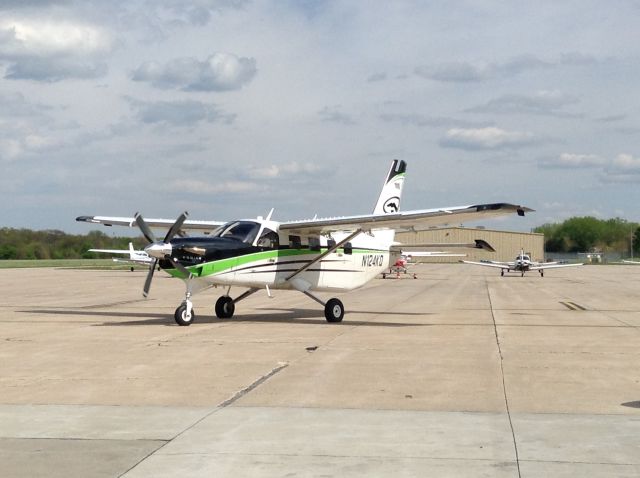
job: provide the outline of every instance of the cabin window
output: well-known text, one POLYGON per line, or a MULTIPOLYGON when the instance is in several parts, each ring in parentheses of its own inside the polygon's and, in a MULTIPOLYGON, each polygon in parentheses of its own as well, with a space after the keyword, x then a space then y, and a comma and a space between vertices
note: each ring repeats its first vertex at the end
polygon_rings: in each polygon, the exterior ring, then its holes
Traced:
POLYGON ((344 244, 344 253, 347 255, 352 255, 353 250, 351 242, 348 242, 344 244))
POLYGON ((263 248, 274 249, 278 248, 279 244, 279 239, 278 234, 274 231, 265 227, 262 233, 257 242, 257 246, 263 248))
POLYGON ((260 224, 252 221, 234 221, 221 227, 212 234, 214 236, 231 239, 238 240, 248 244, 252 244, 256 237, 260 228, 260 224))

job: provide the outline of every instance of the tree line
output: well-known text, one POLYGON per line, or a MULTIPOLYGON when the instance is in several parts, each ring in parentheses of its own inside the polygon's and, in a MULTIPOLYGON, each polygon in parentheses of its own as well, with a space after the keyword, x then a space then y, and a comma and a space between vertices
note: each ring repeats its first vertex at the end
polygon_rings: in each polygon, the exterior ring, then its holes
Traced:
MULTIPOLYGON (((106 257, 102 254, 89 252, 90 248, 107 249, 128 249, 128 242, 133 242, 135 249, 142 249, 146 244, 146 240, 141 236, 136 238, 124 237, 113 237, 99 231, 92 231, 84 235, 73 235, 57 230, 46 230, 36 231, 28 229, 5 228, 0 228, 0 259, 89 259, 106 257)), ((629 253, 633 245, 634 256, 640 253, 640 224, 620 218, 615 218, 603 220, 588 216, 583 217, 573 217, 560 223, 545 224, 535 228, 533 232, 545 234, 545 251, 550 252, 588 252, 593 251, 629 253)))
POLYGON ((0 228, 0 260, 15 259, 19 260, 28 259, 90 259, 108 257, 103 254, 88 252, 90 248, 109 249, 128 249, 129 242, 133 242, 135 249, 142 249, 146 244, 145 238, 111 237, 99 231, 92 231, 84 235, 73 235, 57 230, 44 230, 36 231, 28 229, 5 228, 0 228))
POLYGON ((608 252, 618 252, 629 255, 632 247, 635 256, 640 250, 640 224, 620 218, 615 218, 603 220, 588 216, 582 217, 572 217, 560 223, 545 224, 534 229, 534 232, 545 234, 545 251, 550 252, 591 252, 595 251, 608 252))

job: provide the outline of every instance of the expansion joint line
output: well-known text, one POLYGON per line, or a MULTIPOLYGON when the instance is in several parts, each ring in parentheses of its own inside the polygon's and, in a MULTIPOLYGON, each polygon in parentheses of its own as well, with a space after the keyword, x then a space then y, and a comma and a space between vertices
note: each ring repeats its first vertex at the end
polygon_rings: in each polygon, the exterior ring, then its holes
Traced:
POLYGON ((149 453, 138 461, 124 472, 117 477, 121 478, 157 452, 177 438, 184 434, 209 417, 220 410, 232 404, 240 398, 248 393, 282 370, 288 366, 288 363, 282 363, 266 374, 257 379, 253 383, 239 391, 230 398, 220 404, 173 437, 169 440, 164 441, 164 443, 154 450, 149 453))
POLYGON ((503 357, 495 317, 494 310, 491 298, 491 294, 489 284, 485 277, 485 283, 491 314, 496 342, 500 358, 500 366, 504 401, 512 436, 518 474, 518 477, 521 478, 521 474, 520 467, 518 449, 509 404, 506 388, 505 376, 504 374, 503 357))

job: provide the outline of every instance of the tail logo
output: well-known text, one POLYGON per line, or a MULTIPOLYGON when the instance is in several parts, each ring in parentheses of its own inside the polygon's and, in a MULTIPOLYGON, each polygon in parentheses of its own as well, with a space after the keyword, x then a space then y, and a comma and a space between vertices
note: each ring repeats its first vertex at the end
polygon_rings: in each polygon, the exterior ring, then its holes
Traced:
POLYGON ((384 213, 394 213, 398 212, 400 199, 400 198, 396 196, 391 198, 390 198, 384 203, 383 208, 384 213))

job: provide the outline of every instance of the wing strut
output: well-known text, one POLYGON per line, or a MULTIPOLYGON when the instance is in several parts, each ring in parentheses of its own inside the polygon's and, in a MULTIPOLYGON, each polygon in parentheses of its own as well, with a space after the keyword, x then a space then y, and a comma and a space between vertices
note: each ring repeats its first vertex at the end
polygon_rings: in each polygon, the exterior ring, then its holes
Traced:
POLYGON ((303 266, 285 278, 285 282, 290 280, 324 258, 345 244, 350 241, 362 232, 362 229, 357 229, 357 230, 342 240, 331 247, 329 247, 327 251, 319 255, 313 260, 303 266))

